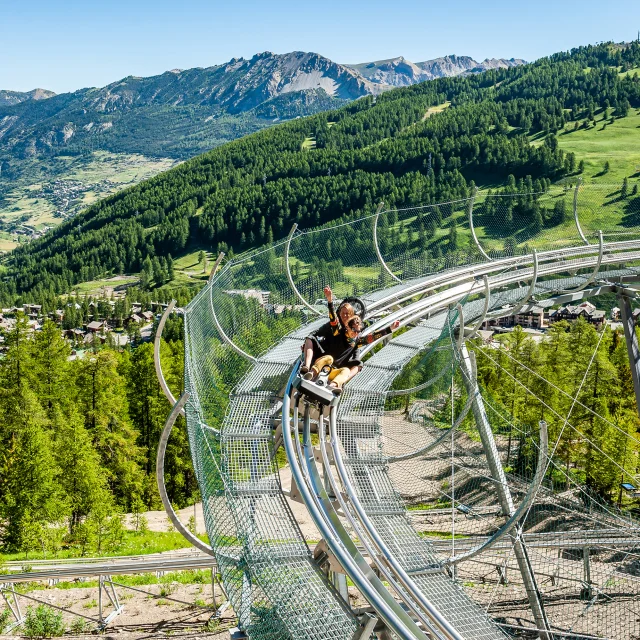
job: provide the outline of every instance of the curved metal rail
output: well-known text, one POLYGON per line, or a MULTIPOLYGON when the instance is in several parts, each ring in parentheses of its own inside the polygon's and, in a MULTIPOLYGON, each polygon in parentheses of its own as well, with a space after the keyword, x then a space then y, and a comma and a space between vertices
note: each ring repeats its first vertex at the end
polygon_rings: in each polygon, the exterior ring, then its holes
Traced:
POLYGON ((473 240, 475 245, 481 254, 487 261, 491 261, 492 259, 485 251, 481 245, 477 237, 474 226, 473 221, 473 210, 476 194, 477 196, 478 189, 476 188, 471 199, 470 198, 468 214, 469 225, 473 240))
POLYGON ((604 249, 603 232, 600 230, 598 233, 599 242, 598 246, 599 250, 597 260, 594 268, 592 272, 589 276, 584 283, 575 288, 565 290, 564 293, 573 293, 581 291, 586 288, 591 284, 592 284, 597 277, 602 263, 604 249))
POLYGON ((376 213, 374 217, 373 226, 373 233, 374 247, 379 261, 381 265, 385 270, 394 280, 398 282, 402 282, 402 280, 395 275, 390 269, 386 263, 380 251, 379 246, 377 232, 378 220, 383 208, 384 204, 385 203, 381 202, 378 207, 376 213))
POLYGON ((182 523, 175 512, 167 494, 164 478, 164 463, 167 444, 172 429, 176 419, 181 412, 189 397, 190 393, 186 392, 175 403, 162 431, 158 446, 156 461, 156 478, 158 488, 163 505, 176 530, 184 536, 192 545, 210 555, 214 555, 211 547, 202 541, 189 531, 182 523))
POLYGON ((222 327, 216 314, 213 302, 213 287, 211 287, 209 293, 209 298, 211 315, 217 330, 224 342, 228 345, 240 356, 252 363, 256 363, 257 359, 246 352, 232 341, 228 336, 222 327))
POLYGON ((443 565, 450 566, 468 560, 489 549, 495 545, 501 539, 516 527, 518 522, 525 512, 529 509, 539 490, 543 480, 547 466, 546 461, 548 454, 548 435, 547 424, 544 420, 539 422, 539 432, 540 442, 538 454, 537 467, 529 489, 518 507, 503 525, 489 539, 473 548, 461 554, 449 558, 443 562, 443 565))
MULTIPOLYGON (((162 333, 168 317, 174 309, 176 301, 172 299, 168 306, 164 312, 157 327, 154 342, 154 364, 156 375, 162 390, 165 396, 171 405, 175 405, 176 400, 168 386, 162 370, 160 352, 162 333)), ((181 408, 181 413, 184 414, 184 412, 181 408)))
POLYGON ((291 288, 296 296, 302 303, 305 306, 317 315, 322 315, 322 312, 315 308, 302 296, 294 282, 293 279, 290 268, 289 257, 290 245, 294 234, 298 226, 297 223, 294 223, 287 238, 284 255, 287 278, 291 288))
POLYGON ((578 178, 574 192, 573 205, 574 221, 579 235, 586 246, 590 244, 588 240, 583 232, 579 221, 578 210, 578 200, 579 190, 582 182, 582 178, 578 178))
POLYGON ((487 315, 489 308, 490 304, 491 290, 489 280, 486 274, 482 276, 485 290, 485 294, 483 308, 482 312, 471 331, 471 336, 475 335, 479 331, 483 324, 487 315))
POLYGON ((316 480, 304 474, 298 461, 304 459, 300 445, 298 423, 298 407, 294 407, 293 427, 290 426, 291 399, 293 391, 293 381, 297 376, 299 363, 294 367, 287 383, 282 408, 283 429, 282 430, 285 449, 297 487, 314 522, 329 547, 351 578, 356 586, 373 606, 384 621, 402 640, 426 640, 426 636, 395 601, 372 571, 343 528, 336 514, 332 510, 327 496, 320 483, 313 485, 313 493, 306 482, 316 480), (295 436, 295 447, 292 432, 295 436))

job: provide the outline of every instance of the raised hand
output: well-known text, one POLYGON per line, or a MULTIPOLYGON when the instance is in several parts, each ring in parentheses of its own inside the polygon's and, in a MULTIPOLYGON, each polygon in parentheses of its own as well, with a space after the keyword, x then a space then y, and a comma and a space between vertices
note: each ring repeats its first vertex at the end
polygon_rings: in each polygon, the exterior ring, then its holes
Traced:
POLYGON ((327 285, 324 289, 324 295, 328 302, 332 302, 333 298, 332 289, 328 286, 327 285))

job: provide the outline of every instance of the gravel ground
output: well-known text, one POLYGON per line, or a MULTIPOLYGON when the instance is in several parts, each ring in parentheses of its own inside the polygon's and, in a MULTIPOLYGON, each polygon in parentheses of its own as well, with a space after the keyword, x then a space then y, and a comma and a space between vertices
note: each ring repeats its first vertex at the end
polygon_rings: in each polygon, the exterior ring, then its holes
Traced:
MULTIPOLYGON (((127 639, 176 637, 181 638, 215 638, 222 640, 229 638, 228 629, 236 624, 234 613, 230 610, 224 613, 218 625, 207 630, 205 626, 213 613, 213 608, 195 606, 196 600, 201 600, 201 604, 211 605, 211 585, 172 583, 169 587, 170 593, 162 597, 159 592, 168 585, 147 585, 134 587, 139 591, 117 586, 116 590, 124 611, 113 619, 104 632, 103 638, 127 639)), ((98 587, 82 587, 69 589, 53 588, 28 592, 29 595, 45 602, 94 618, 98 617, 98 587)), ((63 618, 68 629, 78 617, 64 612, 63 618)), ((90 637, 90 629, 96 624, 88 621, 88 626, 85 633, 75 637, 90 637)), ((22 611, 31 603, 25 598, 19 598, 22 611)), ((21 633, 17 629, 15 635, 0 635, 0 638, 14 638, 21 633)), ((220 604, 223 596, 216 586, 216 596, 220 604)), ((110 605, 104 609, 104 615, 108 615, 114 608, 110 605)), ((66 635, 76 635, 68 631, 66 635)))

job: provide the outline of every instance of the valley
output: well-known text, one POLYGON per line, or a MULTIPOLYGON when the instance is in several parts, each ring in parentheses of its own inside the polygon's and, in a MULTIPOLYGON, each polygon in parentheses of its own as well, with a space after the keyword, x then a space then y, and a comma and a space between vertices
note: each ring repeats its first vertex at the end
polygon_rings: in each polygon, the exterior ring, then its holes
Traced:
POLYGON ((8 252, 19 244, 38 237, 64 220, 72 217, 79 211, 98 200, 171 168, 177 164, 178 160, 167 158, 152 158, 139 154, 112 153, 101 150, 89 154, 73 156, 62 155, 51 158, 32 159, 24 164, 22 176, 7 186, 0 203, 0 251, 8 252))

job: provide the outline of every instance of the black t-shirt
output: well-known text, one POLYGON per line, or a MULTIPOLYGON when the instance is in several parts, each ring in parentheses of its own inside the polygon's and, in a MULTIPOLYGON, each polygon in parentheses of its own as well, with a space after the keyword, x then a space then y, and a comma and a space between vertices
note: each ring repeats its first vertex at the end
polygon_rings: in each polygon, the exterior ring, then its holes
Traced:
POLYGON ((323 355, 331 355, 334 360, 333 365, 337 367, 345 366, 347 362, 359 359, 359 350, 361 346, 372 343, 381 337, 392 333, 390 328, 362 337, 349 340, 343 328, 336 329, 335 316, 332 303, 329 307, 330 317, 330 321, 318 329, 312 336, 321 352, 314 356, 317 358, 323 355))

